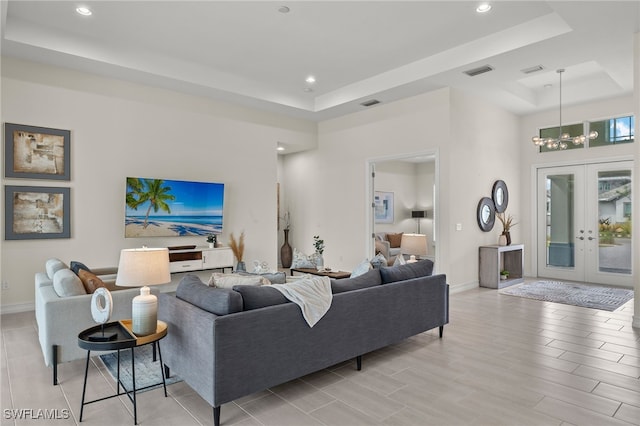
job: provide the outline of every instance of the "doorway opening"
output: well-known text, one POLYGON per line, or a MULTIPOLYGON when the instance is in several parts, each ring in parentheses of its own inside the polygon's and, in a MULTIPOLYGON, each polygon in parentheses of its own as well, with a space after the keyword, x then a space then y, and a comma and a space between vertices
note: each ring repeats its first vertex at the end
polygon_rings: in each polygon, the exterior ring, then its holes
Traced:
POLYGON ((389 250, 383 254, 391 265, 400 251, 401 234, 411 234, 424 235, 426 239, 426 254, 421 254, 421 257, 431 259, 435 263, 438 255, 437 244, 438 168, 437 153, 432 151, 376 158, 368 160, 369 183, 368 188, 369 213, 368 220, 370 233, 368 237, 369 243, 368 252, 372 258, 376 255, 376 251, 389 250), (385 241, 385 248, 381 247, 380 241, 385 241))

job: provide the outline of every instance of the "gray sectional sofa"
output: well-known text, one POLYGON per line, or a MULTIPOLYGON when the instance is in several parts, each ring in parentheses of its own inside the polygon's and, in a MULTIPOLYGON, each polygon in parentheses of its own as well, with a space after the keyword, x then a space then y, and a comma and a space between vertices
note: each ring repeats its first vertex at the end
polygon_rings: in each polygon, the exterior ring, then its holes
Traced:
POLYGON ((225 403, 354 358, 360 368, 362 355, 438 326, 442 338, 443 326, 448 323, 449 288, 444 275, 431 275, 433 262, 426 260, 412 264, 371 270, 360 277, 332 281, 333 300, 330 308, 323 318, 311 329, 304 320, 298 305, 288 302, 280 292, 269 286, 234 286, 232 290, 207 287, 195 276, 185 276, 174 294, 161 294, 159 298, 159 319, 168 323, 168 336, 161 342, 166 373, 176 373, 212 406, 215 426, 220 425, 220 406, 225 403))

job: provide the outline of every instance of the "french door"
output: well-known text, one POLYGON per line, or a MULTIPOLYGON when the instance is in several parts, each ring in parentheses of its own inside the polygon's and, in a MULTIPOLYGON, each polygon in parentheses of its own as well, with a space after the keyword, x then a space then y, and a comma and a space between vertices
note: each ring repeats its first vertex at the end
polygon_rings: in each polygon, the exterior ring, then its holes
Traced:
POLYGON ((538 169, 537 188, 538 276, 564 280, 627 286, 633 286, 631 231, 632 170, 634 162, 628 161, 612 162, 538 169))

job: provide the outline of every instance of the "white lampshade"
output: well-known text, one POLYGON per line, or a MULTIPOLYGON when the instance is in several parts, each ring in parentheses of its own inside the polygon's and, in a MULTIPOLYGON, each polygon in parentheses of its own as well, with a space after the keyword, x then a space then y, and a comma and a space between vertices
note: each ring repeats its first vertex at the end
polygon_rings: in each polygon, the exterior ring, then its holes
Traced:
POLYGON ((401 253, 410 255, 419 256, 424 256, 428 254, 427 247, 427 236, 424 234, 411 234, 403 233, 401 241, 401 253))
POLYGON ((152 334, 156 331, 157 323, 157 298, 150 293, 149 285, 155 285, 167 283, 171 281, 169 266, 169 254, 167 248, 148 248, 144 247, 139 249, 121 249, 116 285, 128 287, 138 287, 142 286, 140 295, 135 297, 132 302, 132 321, 133 333, 137 335, 145 335, 152 334))

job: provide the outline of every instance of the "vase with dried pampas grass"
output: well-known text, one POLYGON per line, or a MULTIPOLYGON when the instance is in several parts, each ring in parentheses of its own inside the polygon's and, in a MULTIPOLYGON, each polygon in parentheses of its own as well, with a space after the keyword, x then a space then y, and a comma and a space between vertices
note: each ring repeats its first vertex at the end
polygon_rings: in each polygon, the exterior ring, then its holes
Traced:
POLYGON ((245 246, 244 241, 245 235, 244 230, 240 235, 240 236, 237 242, 232 232, 230 235, 230 240, 229 244, 232 251, 237 260, 236 271, 246 271, 245 264, 243 261, 244 251, 245 246))

